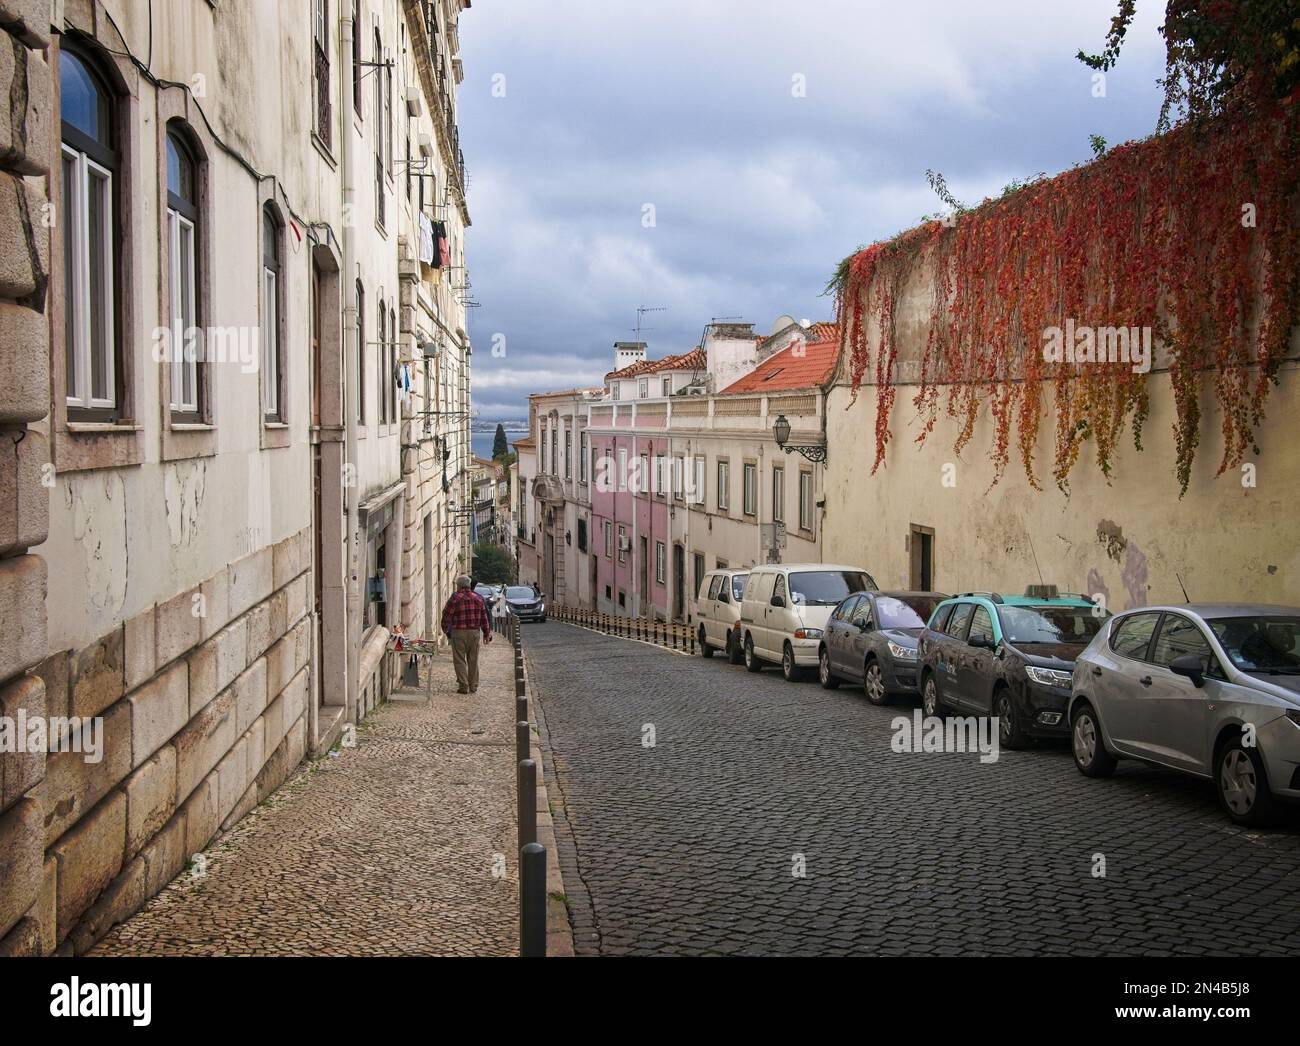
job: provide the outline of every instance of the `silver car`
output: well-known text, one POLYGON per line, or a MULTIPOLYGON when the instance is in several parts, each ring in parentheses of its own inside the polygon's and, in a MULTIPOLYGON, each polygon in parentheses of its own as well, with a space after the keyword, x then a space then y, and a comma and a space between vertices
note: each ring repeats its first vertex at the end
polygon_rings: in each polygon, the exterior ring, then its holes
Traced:
POLYGON ((1233 821, 1245 825, 1263 825, 1277 820, 1279 801, 1300 801, 1300 608, 1241 604, 1190 604, 1132 610, 1109 619, 1075 663, 1069 709, 1073 753, 1078 770, 1089 777, 1108 777, 1120 756, 1214 780, 1223 809, 1233 821))

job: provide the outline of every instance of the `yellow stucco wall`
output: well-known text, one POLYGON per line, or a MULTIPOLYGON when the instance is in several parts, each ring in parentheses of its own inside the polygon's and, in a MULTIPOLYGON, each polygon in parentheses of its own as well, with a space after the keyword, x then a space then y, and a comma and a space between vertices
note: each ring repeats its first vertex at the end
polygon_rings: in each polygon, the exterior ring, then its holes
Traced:
POLYGON ((1050 387, 1044 393, 1044 419, 1035 462, 1044 490, 1035 492, 1026 481, 1015 451, 1003 479, 990 489, 993 428, 986 410, 961 458, 952 453, 957 424, 942 417, 923 448, 913 442, 919 429, 911 402, 915 386, 900 386, 894 407, 892 440, 885 463, 872 478, 876 389, 864 383, 855 403, 844 384, 832 389, 827 410, 830 454, 827 466, 823 556, 826 560, 859 563, 874 573, 882 586, 906 586, 910 580, 908 543, 911 523, 934 528, 934 585, 943 592, 977 589, 1018 592, 1041 577, 1065 590, 1104 594, 1111 609, 1182 599, 1176 571, 1193 601, 1254 601, 1300 605, 1300 440, 1296 439, 1300 402, 1300 366, 1288 361, 1267 403, 1267 419, 1258 434, 1259 454, 1247 460, 1255 466, 1254 487, 1244 486, 1241 470, 1214 477, 1222 452, 1218 413, 1207 385, 1202 401, 1201 439, 1188 492, 1180 499, 1175 473, 1172 396, 1167 372, 1148 375, 1152 411, 1144 429, 1144 452, 1136 452, 1127 436, 1108 485, 1096 466, 1094 448, 1087 444, 1071 474, 1071 495, 1065 497, 1052 482, 1053 417, 1050 387))

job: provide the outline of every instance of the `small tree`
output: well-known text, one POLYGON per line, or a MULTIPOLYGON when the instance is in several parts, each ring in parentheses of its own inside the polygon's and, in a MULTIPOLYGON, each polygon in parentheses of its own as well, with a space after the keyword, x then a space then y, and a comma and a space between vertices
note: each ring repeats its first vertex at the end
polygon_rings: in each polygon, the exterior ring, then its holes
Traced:
POLYGON ((473 559, 473 575, 477 581, 488 584, 512 584, 515 580, 515 570, 513 561, 508 551, 499 545, 480 542, 474 546, 473 559))
POLYGON ((496 460, 500 459, 509 453, 509 446, 503 424, 499 422, 495 430, 492 458, 496 460))

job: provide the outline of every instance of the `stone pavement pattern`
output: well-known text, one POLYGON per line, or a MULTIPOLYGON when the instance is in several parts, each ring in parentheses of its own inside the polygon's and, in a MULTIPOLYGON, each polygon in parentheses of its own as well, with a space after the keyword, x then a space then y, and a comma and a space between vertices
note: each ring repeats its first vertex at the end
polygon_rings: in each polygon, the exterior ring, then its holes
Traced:
POLYGON ((137 915, 112 931, 92 954, 287 955, 517 955, 517 874, 514 795, 513 662, 509 643, 498 637, 483 650, 479 693, 457 696, 449 651, 433 661, 434 701, 426 706, 422 692, 403 692, 377 710, 357 731, 357 746, 303 765, 278 791, 207 850, 205 874, 183 873, 137 915))
POLYGON ((976 754, 897 754, 890 749, 891 718, 912 713, 913 704, 871 707, 856 686, 825 692, 813 681, 786 683, 775 668, 754 676, 718 657, 704 661, 559 623, 524 627, 525 650, 541 714, 550 792, 578 954, 1270 954, 1292 954, 1300 922, 1300 832, 1293 821, 1280 831, 1254 832, 1234 827, 1217 809, 1212 785, 1125 762, 1112 780, 1093 781, 1079 775, 1064 744, 1002 754, 997 764, 981 765, 976 754), (1094 853, 1106 857, 1106 878, 1092 877, 1094 853), (655 727, 656 747, 642 747, 643 725, 655 727), (798 854, 806 861, 806 879, 792 875, 798 854))

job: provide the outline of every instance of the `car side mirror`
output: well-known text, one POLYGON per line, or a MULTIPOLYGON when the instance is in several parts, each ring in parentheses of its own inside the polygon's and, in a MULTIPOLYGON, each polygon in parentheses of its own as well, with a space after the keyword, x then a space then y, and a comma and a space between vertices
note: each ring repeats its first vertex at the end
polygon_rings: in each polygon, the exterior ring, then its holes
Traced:
POLYGON ((1204 674, 1202 661, 1199 655, 1187 654, 1176 658, 1169 663, 1169 669, 1176 674, 1188 678, 1198 689, 1204 685, 1204 674))
POLYGON ((995 644, 991 638, 986 636, 981 635, 968 638, 968 645, 975 648, 986 649, 993 649, 995 644))
POLYGON ((772 596, 770 603, 771 606, 780 608, 784 608, 786 604, 784 596, 772 596))
POLYGON ((857 621, 855 624, 861 633, 865 633, 870 630, 868 621, 857 621))

